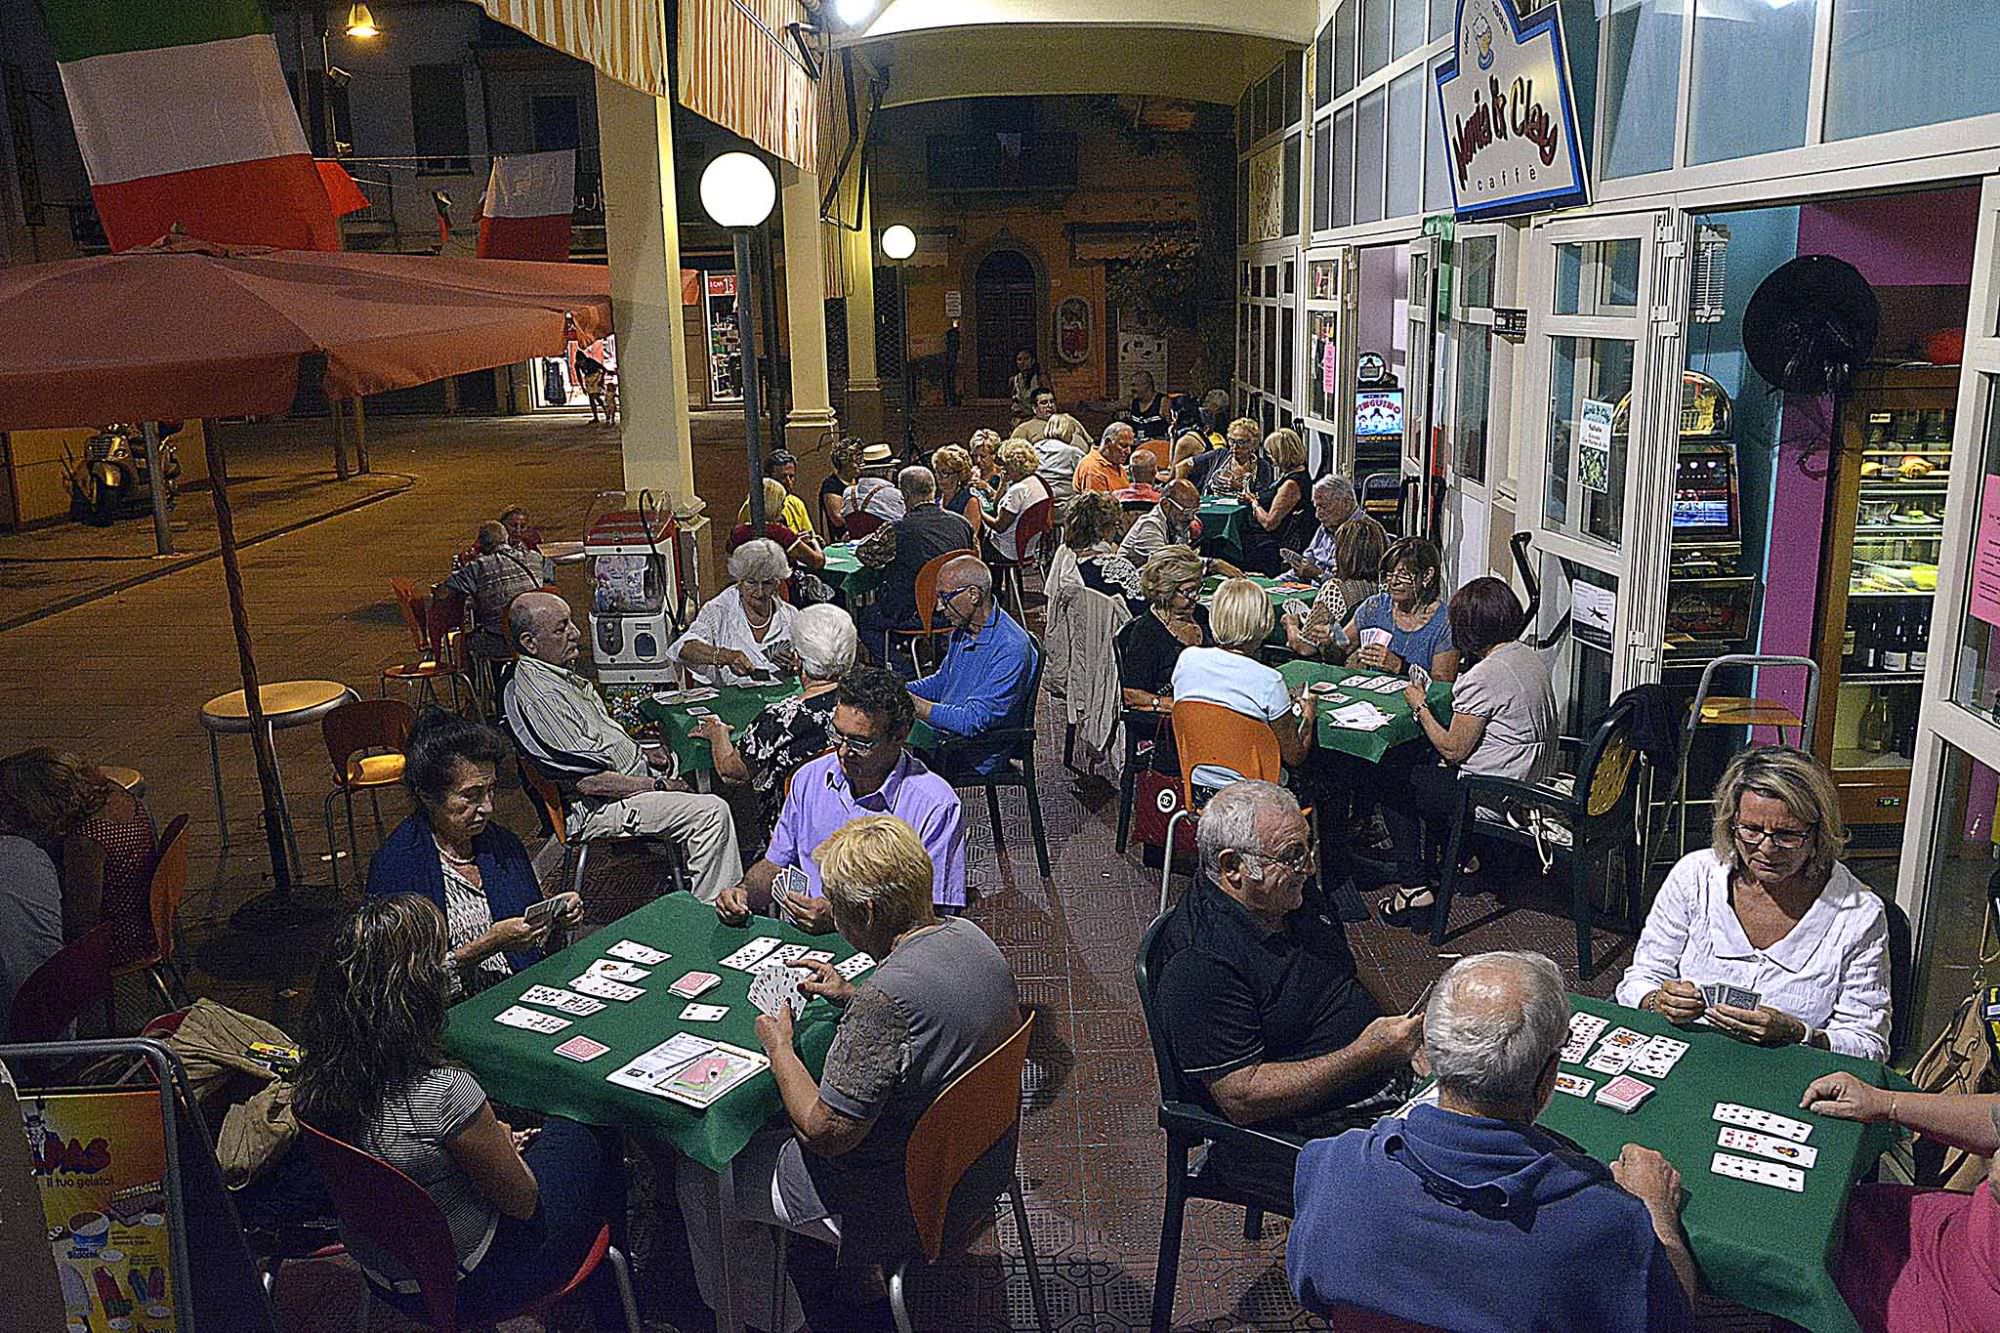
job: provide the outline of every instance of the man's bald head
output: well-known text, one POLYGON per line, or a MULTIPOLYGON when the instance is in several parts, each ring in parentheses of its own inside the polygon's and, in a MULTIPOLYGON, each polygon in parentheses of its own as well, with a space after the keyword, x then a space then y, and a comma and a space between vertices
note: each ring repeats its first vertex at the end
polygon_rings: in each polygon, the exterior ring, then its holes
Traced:
POLYGON ((521 654, 555 665, 566 666, 575 659, 580 636, 576 634, 570 608, 564 599, 553 593, 536 590, 522 593, 513 600, 508 611, 509 632, 521 654))
POLYGON ((1471 956, 1453 965, 1437 983, 1425 1012, 1424 1055, 1443 1092, 1462 1105, 1494 1112, 1539 1109, 1540 1085, 1568 1034, 1569 1006, 1558 967, 1544 955, 1506 951, 1471 956))
POLYGON ((993 603, 993 576, 990 568, 978 557, 967 555, 955 558, 944 565, 938 574, 937 589, 938 598, 955 625, 978 626, 984 624, 993 603))

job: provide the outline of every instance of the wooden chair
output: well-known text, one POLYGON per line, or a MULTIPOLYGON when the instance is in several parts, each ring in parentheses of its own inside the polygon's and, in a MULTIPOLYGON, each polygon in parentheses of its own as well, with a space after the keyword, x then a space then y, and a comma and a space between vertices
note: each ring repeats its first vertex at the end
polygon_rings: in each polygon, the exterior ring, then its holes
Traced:
POLYGON ((951 778, 954 789, 983 788, 996 850, 1004 850, 1004 836, 997 795, 1000 788, 1018 788, 1024 790, 1040 875, 1047 880, 1052 874, 1037 783, 1035 753, 1037 712, 1046 653, 1042 644, 1030 636, 1034 661, 1024 701, 1025 716, 1019 726, 990 729, 976 737, 957 739, 940 735, 933 751, 941 769, 948 769, 951 755, 973 745, 1001 744, 1011 748, 999 771, 986 775, 968 774, 951 778))
POLYGON ((1264 1191, 1257 1180, 1231 1173, 1228 1156, 1211 1153, 1197 1163, 1194 1150, 1204 1144, 1281 1159, 1295 1159, 1303 1140, 1237 1125, 1194 1101, 1173 1054, 1156 995, 1157 979, 1169 956, 1166 950, 1164 915, 1147 928, 1135 961, 1135 985, 1150 1038, 1161 1091, 1159 1121, 1166 1134, 1166 1196, 1155 1276, 1151 1329, 1164 1333, 1171 1323, 1181 1246, 1182 1223, 1188 1198, 1208 1199, 1245 1208, 1244 1237, 1259 1241, 1264 1213, 1288 1214, 1290 1199, 1264 1191))
POLYGON ((189 873, 188 816, 180 815, 169 823, 156 850, 149 878, 147 897, 149 920, 146 928, 152 944, 142 955, 121 961, 107 971, 113 979, 144 971, 169 1009, 192 1000, 178 962, 177 920, 189 873))
POLYGON ((24 979, 14 994, 9 1019, 9 1039, 16 1043, 51 1042, 65 1040, 71 1024, 92 1007, 109 1001, 112 983, 109 963, 113 949, 114 923, 103 922, 57 952, 24 979))
MULTIPOLYGON (((339 853, 334 842, 333 803, 337 796, 345 799, 351 856, 359 867, 353 796, 358 791, 368 792, 375 819, 378 841, 384 836, 378 797, 379 790, 402 783, 405 761, 403 753, 415 720, 415 709, 400 699, 379 698, 375 700, 356 700, 337 707, 321 719, 323 738, 334 773, 334 785, 323 802, 323 816, 335 892, 339 892, 339 853)), ((364 878, 357 868, 356 882, 364 878)))
POLYGON ((949 636, 952 626, 936 624, 938 578, 944 565, 952 559, 975 554, 971 549, 960 549, 946 552, 926 562, 918 572, 914 586, 914 597, 920 629, 890 629, 891 638, 907 641, 910 650, 913 672, 922 675, 922 665, 919 659, 919 644, 935 644, 937 636, 949 636))
POLYGON ((1230 769, 1244 778, 1283 783, 1282 762, 1276 738, 1267 722, 1216 704, 1197 701, 1175 702, 1171 717, 1182 777, 1182 807, 1169 818, 1163 851, 1159 911, 1163 916, 1168 907, 1176 829, 1182 818, 1198 819, 1202 809, 1195 801, 1194 769, 1208 764, 1230 769))
MULTIPOLYGON (((628 1333, 642 1333, 626 1257, 611 1242, 609 1224, 602 1227, 575 1273, 558 1289, 540 1296, 521 1309, 460 1311, 456 1253, 445 1215, 423 1187, 385 1161, 299 1120, 299 1129, 314 1158, 344 1227, 368 1239, 415 1277, 428 1324, 441 1333, 456 1333, 463 1323, 477 1328, 548 1311, 578 1289, 608 1258, 624 1310, 628 1333)), ((374 1285, 364 1277, 360 1327, 367 1327, 374 1285)))

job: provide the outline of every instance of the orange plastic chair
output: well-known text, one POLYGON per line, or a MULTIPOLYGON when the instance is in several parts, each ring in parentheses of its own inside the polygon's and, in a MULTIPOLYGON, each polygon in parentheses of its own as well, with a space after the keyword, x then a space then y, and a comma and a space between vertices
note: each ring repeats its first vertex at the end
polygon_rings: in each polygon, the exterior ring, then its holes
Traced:
POLYGON ((441 678, 450 682, 453 710, 461 708, 458 692, 461 682, 473 700, 476 716, 479 709, 478 696, 465 666, 461 629, 443 629, 434 635, 433 599, 418 592, 408 579, 391 578, 392 588, 419 660, 389 664, 381 669, 381 695, 386 696, 389 685, 416 686, 416 705, 439 702, 434 683, 441 678))
POLYGON ((921 676, 922 668, 918 652, 920 644, 933 644, 938 636, 949 636, 951 626, 935 624, 937 604, 937 582, 943 566, 954 558, 975 555, 971 549, 959 549, 946 552, 926 562, 918 572, 914 586, 914 597, 921 629, 891 629, 892 637, 906 641, 909 646, 913 670, 921 676))
MULTIPOLYGON (((300 1119, 298 1123, 344 1227, 364 1236, 415 1276, 429 1325, 442 1333, 455 1333, 460 1326, 456 1256, 448 1225, 439 1206, 419 1184, 384 1160, 335 1138, 300 1119)), ((469 1312, 481 1327, 549 1310, 571 1294, 609 1259, 630 1333, 642 1333, 625 1256, 611 1243, 609 1224, 603 1226, 574 1274, 558 1289, 541 1295, 519 1310, 469 1312)), ((360 1326, 366 1327, 374 1284, 364 1281, 360 1326)))
POLYGON ((404 776, 404 751, 415 720, 415 710, 401 699, 379 698, 375 700, 357 700, 341 705, 322 717, 322 735, 334 773, 334 785, 323 802, 323 819, 331 861, 334 890, 339 891, 339 853, 334 843, 333 804, 336 797, 345 797, 351 855, 358 867, 358 840, 355 826, 353 797, 356 791, 369 792, 379 842, 384 833, 377 795, 382 788, 398 785, 404 776))
POLYGON ((1182 775, 1182 806, 1169 818, 1162 856, 1160 913, 1167 911, 1177 824, 1184 818, 1197 819, 1201 812, 1194 801, 1193 771, 1208 764, 1233 770, 1244 778, 1279 783, 1283 781, 1282 761, 1276 738, 1267 722, 1220 705, 1198 701, 1175 702, 1171 718, 1182 775))
POLYGON ((119 962, 109 973, 114 978, 142 971, 146 973, 170 1010, 183 1002, 188 990, 179 973, 176 955, 178 911, 185 893, 189 871, 188 816, 180 815, 169 823, 155 852, 147 893, 151 947, 140 956, 119 962))

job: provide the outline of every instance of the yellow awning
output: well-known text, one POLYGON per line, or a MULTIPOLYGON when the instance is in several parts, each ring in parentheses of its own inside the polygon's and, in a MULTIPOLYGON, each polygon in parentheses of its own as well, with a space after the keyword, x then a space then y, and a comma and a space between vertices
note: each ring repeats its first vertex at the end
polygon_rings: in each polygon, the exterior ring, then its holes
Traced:
POLYGON ((820 123, 819 90, 786 33, 787 25, 802 19, 796 0, 680 0, 678 40, 678 81, 680 104, 809 173, 817 174, 820 123))
POLYGON ((661 99, 669 95, 664 18, 662 0, 477 0, 491 18, 528 35, 539 42, 588 63, 610 78, 661 99))

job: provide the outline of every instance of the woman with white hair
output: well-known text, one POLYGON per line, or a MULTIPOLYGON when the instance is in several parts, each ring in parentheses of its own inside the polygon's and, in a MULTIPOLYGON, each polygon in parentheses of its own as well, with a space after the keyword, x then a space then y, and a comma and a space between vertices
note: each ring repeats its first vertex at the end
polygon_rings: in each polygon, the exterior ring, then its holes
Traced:
POLYGON ((761 537, 743 544, 730 554, 727 565, 733 584, 703 606, 690 628, 669 648, 668 655, 700 683, 719 686, 767 684, 796 662, 790 635, 798 612, 778 595, 792 571, 784 550, 775 542, 761 537))
POLYGON ((756 798, 757 836, 742 841, 762 845, 777 820, 785 782, 800 765, 831 748, 831 724, 840 683, 854 666, 858 639, 855 623, 845 610, 831 605, 816 605, 800 611, 792 627, 792 646, 798 660, 803 691, 767 705, 753 720, 740 743, 733 739, 728 725, 714 715, 703 718, 692 732, 712 745, 715 773, 726 784, 748 787, 756 798))

